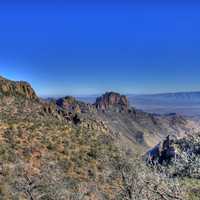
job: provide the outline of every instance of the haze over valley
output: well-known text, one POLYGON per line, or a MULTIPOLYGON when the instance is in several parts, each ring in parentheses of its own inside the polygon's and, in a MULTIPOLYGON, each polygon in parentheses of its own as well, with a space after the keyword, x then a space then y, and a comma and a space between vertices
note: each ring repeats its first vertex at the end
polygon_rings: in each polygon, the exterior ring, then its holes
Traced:
MULTIPOLYGON (((139 95, 135 94, 126 94, 128 95, 130 104, 135 107, 144 111, 152 113, 163 114, 175 113, 183 115, 190 117, 200 117, 200 92, 178 92, 176 93, 167 93, 139 95)), ((86 95, 84 96, 77 96, 77 98, 81 100, 86 102, 93 103, 95 102, 95 98, 99 95, 86 95)))
POLYGON ((0 200, 200 200, 200 59, 199 55, 200 49, 200 3, 189 0, 184 1, 122 0, 97 0, 93 1, 85 0, 7 0, 0 2, 0 200))

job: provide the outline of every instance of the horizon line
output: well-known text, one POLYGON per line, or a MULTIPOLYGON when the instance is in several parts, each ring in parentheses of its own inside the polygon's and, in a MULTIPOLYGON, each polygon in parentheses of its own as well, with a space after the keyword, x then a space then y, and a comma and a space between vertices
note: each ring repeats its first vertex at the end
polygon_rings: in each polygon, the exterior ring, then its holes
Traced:
POLYGON ((130 95, 134 95, 138 96, 143 95, 158 95, 169 94, 173 94, 190 93, 200 93, 200 90, 193 90, 189 91, 184 91, 164 92, 147 93, 135 93, 133 92, 123 93, 116 91, 108 91, 96 93, 88 94, 68 94, 70 93, 62 94, 48 94, 50 95, 44 94, 46 95, 42 94, 38 94, 39 97, 42 98, 55 98, 68 96, 81 97, 96 97, 101 96, 101 95, 106 93, 107 92, 114 92, 128 96, 130 95))

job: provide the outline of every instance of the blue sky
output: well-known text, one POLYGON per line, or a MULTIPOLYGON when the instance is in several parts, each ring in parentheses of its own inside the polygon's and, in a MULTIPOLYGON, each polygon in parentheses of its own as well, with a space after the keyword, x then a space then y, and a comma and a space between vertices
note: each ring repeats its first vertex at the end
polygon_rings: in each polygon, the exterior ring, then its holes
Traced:
POLYGON ((72 94, 72 95, 95 94, 112 90, 124 93, 152 93, 181 91, 200 90, 200 24, 200 4, 190 2, 162 3, 155 1, 126 1, 100 1, 95 3, 91 1, 56 1, 37 1, 27 3, 18 0, 0 3, 0 74, 14 80, 25 80, 31 83, 38 94, 43 96, 72 94))

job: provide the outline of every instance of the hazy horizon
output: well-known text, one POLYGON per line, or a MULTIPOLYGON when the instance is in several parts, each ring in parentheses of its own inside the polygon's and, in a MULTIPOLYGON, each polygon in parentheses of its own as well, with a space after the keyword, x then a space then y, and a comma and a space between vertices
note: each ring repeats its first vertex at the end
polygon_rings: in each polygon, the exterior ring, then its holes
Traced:
POLYGON ((26 2, 19 0, 0 3, 0 75, 15 80, 24 80, 29 82, 40 96, 59 95, 65 94, 74 95, 82 95, 101 94, 107 91, 116 91, 122 93, 145 94, 188 91, 200 91, 200 78, 200 61, 199 57, 200 47, 200 29, 198 25, 200 20, 200 4, 187 1, 183 3, 174 2, 157 3, 150 1, 105 1, 92 2, 88 1, 60 1, 56 2, 50 1, 34 1, 26 2))
MULTIPOLYGON (((167 92, 151 93, 123 93, 123 92, 121 93, 117 91, 109 90, 107 91, 105 91, 101 93, 84 94, 71 94, 67 92, 62 94, 56 94, 50 95, 52 94, 46 95, 38 95, 42 98, 54 98, 67 96, 82 97, 96 97, 101 95, 107 92, 115 92, 125 95, 130 96, 128 95, 132 96, 130 95, 137 96, 143 96, 148 95, 146 96, 152 95, 156 95, 173 94, 190 93, 200 93, 200 89, 199 91, 181 91, 171 92, 167 92)), ((37 94, 37 91, 36 92, 37 94)))

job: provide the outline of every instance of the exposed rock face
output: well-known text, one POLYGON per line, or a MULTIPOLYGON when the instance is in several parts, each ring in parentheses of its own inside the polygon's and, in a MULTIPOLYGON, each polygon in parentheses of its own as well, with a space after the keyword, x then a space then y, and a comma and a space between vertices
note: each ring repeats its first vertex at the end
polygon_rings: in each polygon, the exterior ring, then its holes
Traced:
POLYGON ((118 93, 112 92, 106 92, 105 94, 100 97, 97 98, 95 104, 93 105, 95 105, 97 109, 105 111, 106 110, 110 108, 115 108, 119 111, 128 111, 128 106, 129 108, 128 102, 128 98, 125 96, 118 93))
POLYGON ((74 98, 69 96, 56 100, 46 102, 38 99, 34 91, 28 83, 20 81, 18 82, 11 81, 4 78, 0 77, 0 101, 1 99, 0 112, 5 111, 9 108, 11 115, 18 115, 25 113, 34 117, 36 115, 42 117, 59 119, 61 121, 72 123, 80 126, 80 124, 92 129, 104 130, 102 124, 95 122, 91 124, 91 121, 95 120, 105 122, 109 131, 118 137, 120 142, 124 139, 124 143, 127 147, 127 141, 129 142, 131 148, 138 144, 138 146, 146 148, 155 146, 160 140, 168 135, 175 135, 179 137, 186 135, 197 126, 195 123, 174 114, 170 114, 169 116, 158 116, 146 113, 133 108, 129 107, 127 97, 114 92, 108 92, 97 99, 94 105, 82 102, 74 98), (37 99, 39 101, 31 101, 37 99), (108 110, 108 112, 100 112, 108 110))
POLYGON ((15 96, 22 96, 28 99, 37 100, 38 100, 38 98, 35 92, 32 88, 30 84, 26 82, 22 81, 16 81, 18 82, 8 80, 2 77, 0 77, 0 95, 15 96))
POLYGON ((63 109, 68 112, 75 113, 88 113, 95 112, 96 109, 95 108, 93 105, 82 102, 73 97, 69 96, 66 96, 66 97, 58 99, 56 102, 57 105, 63 109))
POLYGON ((167 136, 165 140, 162 142, 161 142, 149 151, 148 152, 148 160, 149 162, 154 164, 158 162, 160 164, 166 163, 169 164, 172 159, 175 158, 176 154, 176 152, 174 146, 174 140, 169 138, 171 137, 169 136, 167 136))
POLYGON ((48 103, 44 102, 42 103, 43 109, 43 111, 48 114, 53 114, 56 110, 57 112, 57 107, 55 103, 51 102, 48 103))
POLYGON ((66 110, 71 112, 75 112, 80 113, 80 106, 79 106, 77 101, 74 97, 68 96, 66 96, 66 97, 58 99, 56 102, 57 105, 66 110))

